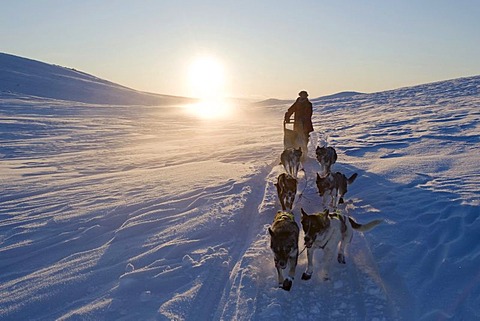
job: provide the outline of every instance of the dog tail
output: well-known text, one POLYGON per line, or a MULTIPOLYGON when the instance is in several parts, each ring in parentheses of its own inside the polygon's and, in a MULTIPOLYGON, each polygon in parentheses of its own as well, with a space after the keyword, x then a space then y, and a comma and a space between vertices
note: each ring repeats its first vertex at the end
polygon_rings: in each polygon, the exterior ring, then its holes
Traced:
POLYGON ((383 220, 377 219, 365 224, 360 224, 356 222, 353 218, 349 217, 348 216, 351 225, 353 229, 357 230, 361 232, 365 232, 370 230, 377 226, 378 225, 383 222, 383 220))
POLYGON ((357 173, 355 173, 349 178, 348 178, 347 182, 349 185, 353 183, 357 177, 358 176, 357 173))

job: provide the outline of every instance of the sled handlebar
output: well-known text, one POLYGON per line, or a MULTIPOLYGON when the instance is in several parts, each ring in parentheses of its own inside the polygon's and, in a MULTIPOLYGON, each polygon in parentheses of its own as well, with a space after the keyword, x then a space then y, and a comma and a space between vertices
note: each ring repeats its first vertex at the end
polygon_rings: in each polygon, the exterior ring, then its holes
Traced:
POLYGON ((288 122, 284 119, 283 124, 284 131, 286 129, 293 130, 293 126, 294 124, 293 120, 289 119, 288 122), (288 127, 292 127, 292 129, 287 128, 287 125, 291 125, 288 127))

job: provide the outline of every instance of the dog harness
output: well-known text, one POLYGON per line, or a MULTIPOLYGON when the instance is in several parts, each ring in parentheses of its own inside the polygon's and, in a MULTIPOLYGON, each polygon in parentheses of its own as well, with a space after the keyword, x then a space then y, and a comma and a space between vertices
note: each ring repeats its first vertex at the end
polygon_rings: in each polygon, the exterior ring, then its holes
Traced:
MULTIPOLYGON (((341 229, 342 237, 345 238, 347 230, 347 226, 346 221, 348 218, 344 215, 342 215, 340 210, 337 209, 335 213, 330 215, 330 217, 334 219, 338 219, 341 223, 341 229)), ((351 242, 353 235, 351 235, 349 242, 351 242)))
POLYGON ((333 230, 332 232, 331 230, 330 235, 328 235, 328 237, 323 238, 327 240, 326 241, 323 245, 319 245, 319 249, 320 247, 323 251, 327 245, 328 244, 330 240, 332 235, 333 235, 333 230))
MULTIPOLYGON (((332 219, 338 219, 341 223, 341 230, 342 236, 345 236, 347 229, 346 221, 346 217, 337 209, 335 213, 333 214, 329 214, 328 216, 332 219)), ((329 234, 322 239, 326 240, 324 244, 319 246, 322 250, 326 247, 330 240, 332 235, 333 235, 333 230, 329 229, 331 230, 329 234)), ((307 232, 308 233, 310 226, 307 232)))
POLYGON ((295 221, 294 219, 294 215, 292 213, 284 212, 278 212, 275 218, 275 221, 279 221, 286 220, 295 221))
POLYGON ((345 216, 341 214, 341 212, 337 209, 335 213, 333 214, 329 214, 330 218, 334 219, 338 219, 341 223, 341 232, 343 236, 346 232, 347 228, 346 222, 346 218, 345 216))

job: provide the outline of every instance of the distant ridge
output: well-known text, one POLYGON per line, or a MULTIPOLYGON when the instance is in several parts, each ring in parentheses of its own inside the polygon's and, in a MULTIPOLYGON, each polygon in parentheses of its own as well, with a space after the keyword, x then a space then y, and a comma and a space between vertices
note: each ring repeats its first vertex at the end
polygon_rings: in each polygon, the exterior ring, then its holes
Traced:
POLYGON ((373 99, 402 99, 422 96, 433 97, 440 94, 447 98, 451 98, 469 96, 475 96, 480 95, 480 75, 470 76, 438 81, 429 83, 405 87, 386 91, 367 94, 365 95, 373 99))
MULTIPOLYGON (((310 99, 312 102, 330 99, 335 99, 348 98, 353 97, 353 96, 362 94, 362 93, 351 91, 344 91, 346 92, 341 92, 334 94, 326 96, 322 96, 317 98, 310 99)), ((286 104, 293 104, 294 100, 296 99, 288 100, 283 100, 272 98, 255 103, 256 105, 267 106, 286 104)))
MULTIPOLYGON (((310 99, 312 103, 319 103, 326 100, 334 100, 338 102, 349 101, 352 97, 360 95, 364 96, 367 99, 382 99, 386 100, 391 99, 399 99, 410 98, 421 95, 434 96, 439 93, 442 93, 449 98, 480 95, 480 75, 476 75, 474 76, 468 76, 422 84, 405 87, 378 92, 370 93, 363 93, 352 91, 347 91, 325 96, 310 99)), ((283 100, 272 98, 255 103, 256 105, 267 106, 271 106, 285 104, 291 104, 296 100, 283 100)))
POLYGON ((8 92, 54 99, 96 104, 127 105, 162 105, 179 104, 192 101, 192 99, 180 97, 142 92, 104 80, 77 70, 41 62, 4 53, 0 53, 0 92, 8 92))
POLYGON ((343 91, 345 92, 340 92, 335 94, 324 96, 322 96, 311 100, 317 101, 320 100, 334 99, 345 98, 349 98, 358 95, 363 94, 363 93, 352 91, 343 91))
POLYGON ((293 100, 283 100, 272 98, 261 101, 257 102, 256 101, 255 105, 264 106, 269 106, 287 104, 291 104, 295 101, 293 100))

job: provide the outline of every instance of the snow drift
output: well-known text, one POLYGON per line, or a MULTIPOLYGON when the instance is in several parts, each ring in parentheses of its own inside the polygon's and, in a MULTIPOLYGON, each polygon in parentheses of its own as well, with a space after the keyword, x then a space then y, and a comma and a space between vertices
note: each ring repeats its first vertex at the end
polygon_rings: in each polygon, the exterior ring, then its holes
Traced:
MULTIPOLYGON (((267 230, 279 205, 273 184, 282 169, 277 163, 282 149, 282 117, 288 105, 267 106, 250 105, 236 106, 242 113, 220 123, 196 118, 181 108, 79 104, 76 96, 59 101, 0 90, 0 317, 8 320, 269 320, 277 318, 288 320, 474 320, 480 318, 480 228, 479 209, 480 77, 476 76, 378 93, 313 101, 315 131, 293 211, 298 222, 300 206, 311 212, 320 210, 320 201, 313 178, 318 167, 312 153, 317 141, 327 139, 340 155, 334 170, 360 174, 346 196, 346 212, 360 222, 381 218, 386 222, 364 235, 356 232, 346 257, 347 265, 333 265, 331 281, 325 282, 315 273, 310 281, 299 280, 307 262, 302 253, 291 292, 278 290, 267 230)), ((33 82, 29 92, 50 91, 33 82)), ((315 261, 321 265, 321 252, 315 261)))

